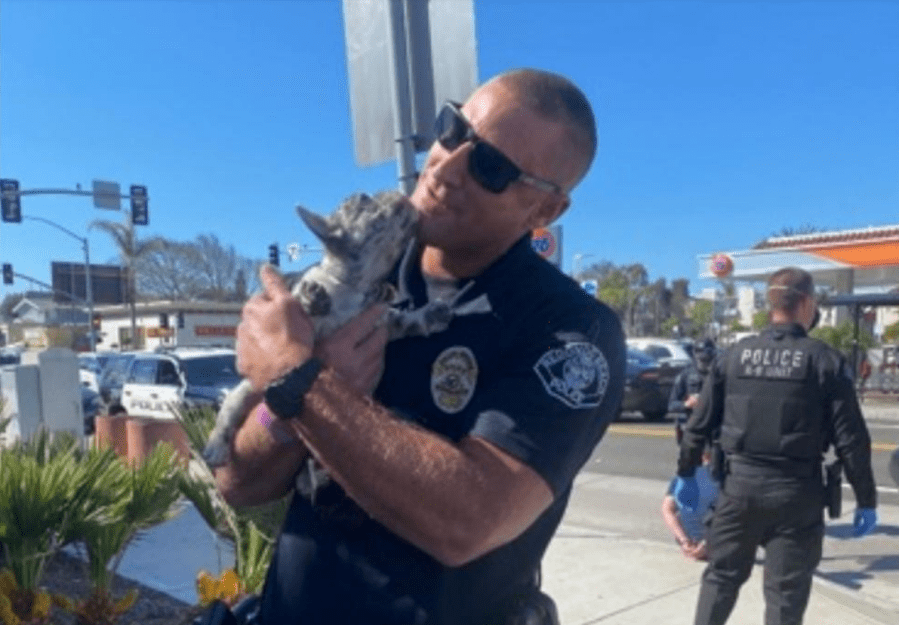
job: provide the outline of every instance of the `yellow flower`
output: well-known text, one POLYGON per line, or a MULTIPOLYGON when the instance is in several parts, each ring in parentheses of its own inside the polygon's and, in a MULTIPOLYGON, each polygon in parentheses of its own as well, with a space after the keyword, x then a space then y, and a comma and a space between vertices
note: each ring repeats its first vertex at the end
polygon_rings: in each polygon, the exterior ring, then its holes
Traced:
POLYGON ((235 570, 233 569, 228 569, 222 573, 218 583, 220 596, 224 600, 235 600, 242 592, 242 584, 235 570))
POLYGON ((25 592, 21 591, 11 571, 5 568, 0 574, 0 621, 5 625, 20 625, 20 623, 33 621, 42 622, 48 618, 52 608, 53 600, 50 594, 44 590, 40 590, 32 592, 25 592), (12 600, 15 595, 32 595, 31 608, 28 614, 18 615, 13 609, 12 600))
POLYGON ((113 609, 114 609, 115 614, 123 614, 132 608, 137 599, 139 594, 137 589, 132 588, 120 599, 116 602, 113 609))
POLYGON ((20 625, 21 621, 13 611, 11 602, 5 592, 0 595, 0 620, 5 625, 20 625))
POLYGON ((244 593, 243 585, 239 577, 234 569, 226 569, 217 580, 207 571, 203 570, 198 573, 196 584, 200 605, 205 606, 217 599, 231 604, 244 593))
POLYGON ((205 606, 211 603, 216 598, 215 594, 216 588, 216 582, 207 571, 201 570, 198 574, 196 582, 197 592, 201 605, 205 606))
POLYGON ((52 607, 52 603, 50 594, 43 590, 36 591, 32 605, 30 619, 44 619, 48 617, 52 607))
POLYGON ((7 569, 3 569, 0 573, 0 595, 11 597, 12 593, 18 589, 18 585, 11 570, 7 569))
POLYGON ((76 608, 75 602, 68 597, 60 594, 56 594, 51 597, 54 604, 55 604, 59 607, 65 611, 70 612, 74 612, 76 608))

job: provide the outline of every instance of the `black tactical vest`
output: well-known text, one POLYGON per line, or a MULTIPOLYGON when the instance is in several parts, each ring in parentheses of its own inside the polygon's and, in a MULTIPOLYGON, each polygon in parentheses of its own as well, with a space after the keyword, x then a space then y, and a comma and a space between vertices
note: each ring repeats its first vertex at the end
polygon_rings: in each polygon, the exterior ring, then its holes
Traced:
POLYGON ((700 393, 707 372, 700 372, 698 368, 695 365, 688 370, 686 380, 687 393, 686 398, 691 395, 700 393))
POLYGON ((728 355, 725 386, 725 404, 720 440, 724 452, 793 460, 820 460, 827 440, 825 416, 823 412, 825 395, 817 369, 827 345, 806 336, 803 328, 795 323, 768 327, 760 336, 745 339, 731 348, 728 355))

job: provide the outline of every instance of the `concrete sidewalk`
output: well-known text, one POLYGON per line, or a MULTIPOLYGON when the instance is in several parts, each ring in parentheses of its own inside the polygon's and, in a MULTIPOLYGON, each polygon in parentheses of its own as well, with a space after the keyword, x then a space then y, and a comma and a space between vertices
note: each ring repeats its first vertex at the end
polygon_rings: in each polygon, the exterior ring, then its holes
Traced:
MULTIPOLYGON (((647 533, 640 527, 623 528, 615 518, 620 504, 631 506, 647 524, 659 524, 664 531, 658 509, 665 486, 663 482, 583 473, 578 479, 569 509, 545 556, 543 568, 544 589, 557 601, 562 625, 586 625, 596 623, 607 625, 691 625, 704 564, 688 561, 670 539, 634 537, 630 533, 647 533)), ((895 625, 899 620, 899 557, 895 537, 899 532, 899 507, 880 506, 880 525, 873 535, 859 540, 847 539, 851 511, 828 529, 822 564, 818 571, 806 620, 811 625, 895 625)), ((179 517, 153 530, 128 549, 118 573, 190 603, 197 601, 193 582, 199 569, 217 572, 234 562, 230 548, 216 539, 190 504, 179 517)), ((742 591, 730 624, 761 624, 764 605, 761 588, 761 570, 758 566, 742 591)))
MULTIPOLYGON (((625 528, 611 515, 621 515, 622 504, 637 509, 647 523, 662 523, 658 509, 666 484, 659 481, 581 473, 562 525, 551 543, 543 562, 544 588, 557 602, 562 625, 586 625, 596 623, 607 625, 692 625, 703 565, 684 558, 672 540, 634 537, 646 528, 625 528)), ((816 577, 805 621, 810 625, 894 625, 899 622, 899 558, 895 537, 899 532, 899 507, 880 506, 880 523, 874 534, 863 539, 848 539, 852 510, 828 527, 823 560, 816 577)), ((729 625, 756 625, 763 622, 762 570, 759 564, 743 588, 729 625)))
MULTIPOLYGON (((567 513, 543 560, 543 586, 558 604, 562 625, 658 625, 691 625, 704 565, 684 559, 668 533, 659 511, 667 481, 622 477, 584 471, 577 478, 567 513)), ((850 538, 853 503, 844 501, 844 516, 828 523, 823 559, 819 567, 805 621, 809 625, 895 625, 899 618, 899 506, 879 505, 879 524, 872 535, 859 540, 850 538)), ((187 505, 180 516, 152 530, 127 550, 118 573, 190 603, 196 603, 194 579, 201 568, 216 573, 234 563, 230 547, 216 539, 191 505, 187 505)), ((757 625, 763 622, 762 570, 758 565, 745 585, 728 625, 757 625)), ((899 402, 865 403, 866 418, 899 422, 899 402)))

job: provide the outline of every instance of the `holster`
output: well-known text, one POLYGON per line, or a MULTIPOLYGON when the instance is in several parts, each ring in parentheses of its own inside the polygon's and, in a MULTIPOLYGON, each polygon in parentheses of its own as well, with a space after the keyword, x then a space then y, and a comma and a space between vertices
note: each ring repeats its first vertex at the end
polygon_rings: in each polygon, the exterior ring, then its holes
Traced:
POLYGON ((825 506, 827 509, 829 518, 833 519, 837 518, 841 515, 842 493, 842 472, 843 466, 841 460, 835 460, 834 462, 825 465, 825 506))
POLYGON ((558 612, 555 604, 551 597, 544 593, 538 588, 531 588, 516 598, 501 625, 559 625, 558 612))
POLYGON ((711 466, 710 470, 712 478, 719 483, 723 483, 725 477, 727 473, 727 461, 726 456, 719 442, 716 439, 711 445, 711 466))

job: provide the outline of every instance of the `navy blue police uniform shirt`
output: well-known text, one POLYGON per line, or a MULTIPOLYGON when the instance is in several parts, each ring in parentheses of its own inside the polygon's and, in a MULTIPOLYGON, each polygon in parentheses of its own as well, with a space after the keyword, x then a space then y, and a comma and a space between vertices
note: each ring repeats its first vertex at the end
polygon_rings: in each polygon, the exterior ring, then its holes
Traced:
MULTIPOLYGON (((338 514, 321 514, 322 504, 313 507, 306 498, 295 495, 278 542, 263 597, 264 623, 443 624, 474 625, 492 622, 516 590, 529 584, 564 511, 576 475, 617 413, 623 391, 625 362, 624 336, 616 315, 534 252, 527 236, 477 278, 460 299, 458 312, 446 330, 429 336, 400 339, 387 344, 385 372, 374 397, 398 415, 457 442, 469 435, 483 438, 530 466, 550 485, 554 495, 553 503, 520 537, 466 565, 447 568, 357 510, 355 515, 345 510, 347 501, 333 504, 338 514)), ((398 291, 408 297, 396 305, 413 309, 427 304, 426 286, 417 264, 418 250, 410 250, 397 275, 398 291)), ((322 494, 325 508, 345 495, 322 494)))

